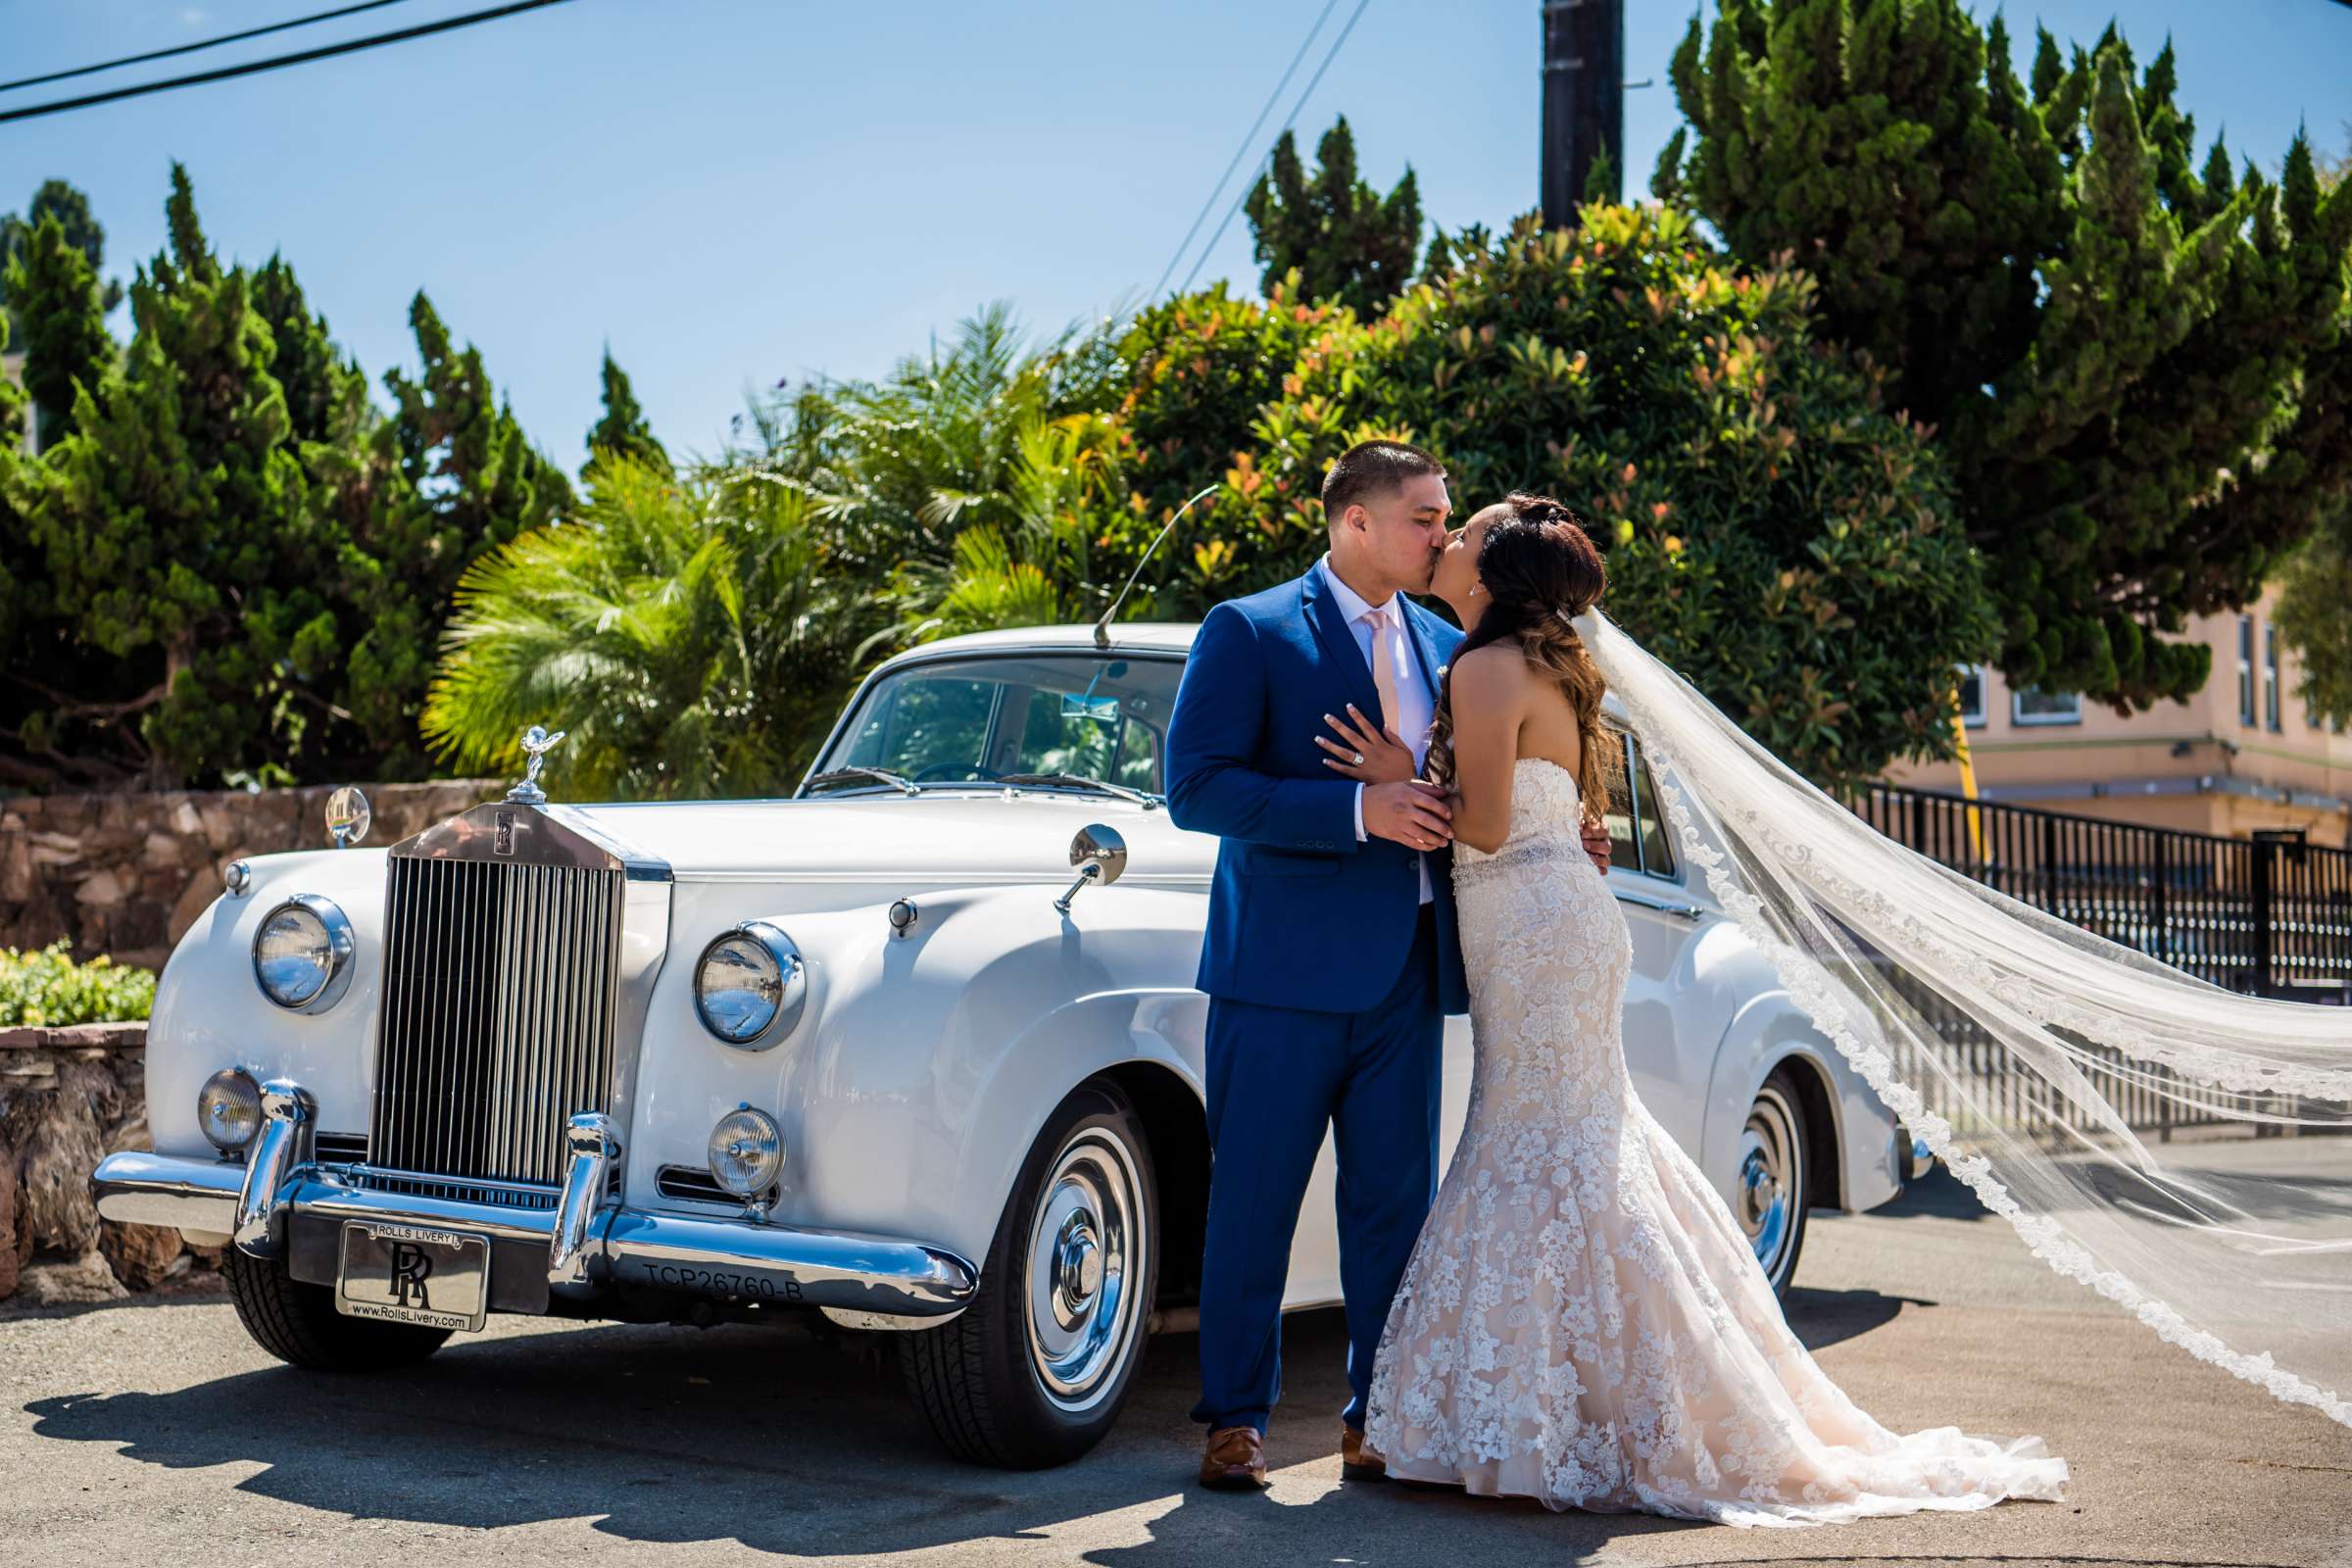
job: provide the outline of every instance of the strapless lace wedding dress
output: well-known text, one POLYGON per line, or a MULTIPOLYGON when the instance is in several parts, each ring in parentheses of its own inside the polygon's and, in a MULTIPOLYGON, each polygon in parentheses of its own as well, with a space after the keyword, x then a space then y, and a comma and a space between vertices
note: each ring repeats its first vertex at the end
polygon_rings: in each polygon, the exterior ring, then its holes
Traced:
POLYGON ((1457 846, 1453 873, 1477 1054, 1467 1122, 1386 1324, 1367 1401, 1366 1443, 1397 1477, 1462 1485, 1472 1493, 1534 1496, 1555 1509, 1655 1513, 1740 1526, 1800 1526, 1927 1509, 1975 1510, 2013 1496, 2062 1500, 2068 1466, 2034 1436, 1996 1442, 1944 1426, 1897 1436, 1863 1412, 1830 1381, 1788 1327, 1777 1297, 1724 1200, 1637 1097, 1624 1061, 1619 1012, 1631 963, 1631 934, 1605 881, 1582 852, 1574 776, 1544 759, 1516 762, 1510 835, 1493 855, 1457 846))

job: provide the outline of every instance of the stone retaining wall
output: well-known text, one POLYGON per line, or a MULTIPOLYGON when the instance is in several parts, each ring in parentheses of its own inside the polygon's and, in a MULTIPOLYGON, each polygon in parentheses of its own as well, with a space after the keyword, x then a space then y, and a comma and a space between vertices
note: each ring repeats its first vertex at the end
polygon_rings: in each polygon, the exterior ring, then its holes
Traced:
MULTIPOLYGON (((10 797, 0 801, 0 947, 38 948, 68 936, 77 960, 107 954, 124 963, 159 969, 181 936, 221 889, 220 871, 231 859, 327 845, 321 814, 330 786, 262 791, 171 792, 10 797)), ((467 779, 364 786, 373 813, 367 846, 386 846, 505 791, 511 780, 467 779)))
POLYGON ((149 1148, 144 1092, 144 1022, 0 1030, 0 1297, 34 1305, 104 1300, 154 1288, 172 1278, 219 1268, 218 1250, 186 1248, 175 1229, 99 1219, 89 1195, 88 1178, 101 1156, 118 1150, 149 1148))

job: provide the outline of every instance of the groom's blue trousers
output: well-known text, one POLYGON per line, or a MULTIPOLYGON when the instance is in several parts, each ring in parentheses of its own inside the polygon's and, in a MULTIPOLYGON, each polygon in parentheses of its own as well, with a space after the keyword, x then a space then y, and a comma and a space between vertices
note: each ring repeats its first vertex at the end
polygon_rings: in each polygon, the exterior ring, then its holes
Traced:
POLYGON ((1386 1000, 1361 1012, 1325 1012, 1210 999, 1205 1042, 1207 1121, 1213 1159, 1201 1280, 1199 1335, 1203 1393, 1192 1415, 1214 1428, 1247 1424, 1262 1431, 1280 1391, 1280 1306, 1302 1197, 1328 1127, 1336 1142, 1338 1239, 1349 1344, 1348 1424, 1361 1429, 1374 1357, 1393 1298, 1435 1197, 1443 1022, 1437 987, 1438 952, 1433 909, 1423 906, 1407 961, 1386 1000))

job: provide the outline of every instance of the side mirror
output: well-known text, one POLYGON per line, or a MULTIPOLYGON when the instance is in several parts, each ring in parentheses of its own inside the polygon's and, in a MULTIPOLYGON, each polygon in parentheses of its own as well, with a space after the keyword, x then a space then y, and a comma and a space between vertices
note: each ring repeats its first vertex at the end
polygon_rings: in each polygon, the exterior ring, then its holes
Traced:
POLYGON ((355 785, 336 788, 328 797, 324 810, 324 823, 331 840, 337 848, 347 848, 364 840, 370 823, 370 808, 363 791, 355 785))
POLYGON ((1070 887, 1054 905, 1060 913, 1067 914, 1077 894, 1091 883, 1108 884, 1118 879, 1127 863, 1127 850, 1121 835, 1109 826, 1097 823, 1082 828, 1073 838, 1069 853, 1069 863, 1078 869, 1077 877, 1070 887))

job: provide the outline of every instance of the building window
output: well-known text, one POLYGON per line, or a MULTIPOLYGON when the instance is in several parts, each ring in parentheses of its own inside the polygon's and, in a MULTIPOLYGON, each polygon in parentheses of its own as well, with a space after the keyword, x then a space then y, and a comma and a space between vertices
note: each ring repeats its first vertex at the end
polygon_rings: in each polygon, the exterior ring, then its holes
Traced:
POLYGON ((2253 616, 2240 614, 2238 625, 2238 702, 2240 722, 2249 725, 2256 721, 2253 664, 2253 616))
POLYGON ((1970 728, 1982 727, 1986 721, 1985 697, 1985 674, 1983 666, 1972 664, 1958 665, 1958 705, 1963 723, 1970 728))
POLYGON ((2280 668, 2278 636, 2275 624, 2265 624, 2264 633, 2265 679, 2265 724, 2270 731, 2277 732, 2281 729, 2279 678, 2280 668))
POLYGON ((2072 692, 2046 693, 2035 687, 2027 687, 2014 692, 2012 718, 2019 725, 2070 724, 2080 722, 2082 717, 2082 694, 2072 692))

